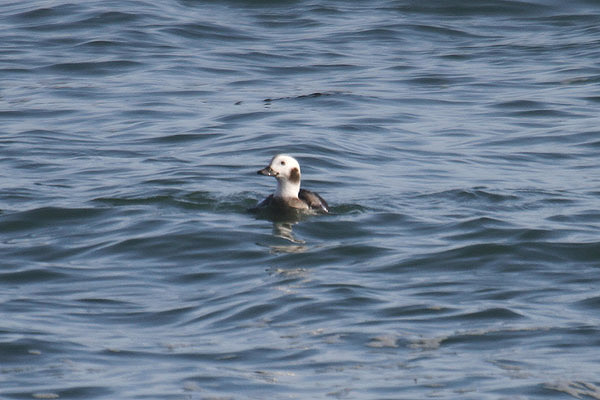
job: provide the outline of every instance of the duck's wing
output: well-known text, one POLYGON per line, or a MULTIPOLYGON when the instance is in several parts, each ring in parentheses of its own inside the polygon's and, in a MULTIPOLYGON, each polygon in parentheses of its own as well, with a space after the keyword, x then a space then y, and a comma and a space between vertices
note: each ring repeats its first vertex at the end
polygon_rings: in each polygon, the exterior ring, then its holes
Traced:
POLYGON ((310 208, 318 210, 325 213, 328 213, 328 205, 326 201, 322 197, 316 193, 305 189, 300 189, 298 196, 298 198, 308 204, 310 208))
POLYGON ((255 212, 262 208, 270 206, 273 200, 273 194, 270 195, 261 201, 254 207, 249 209, 248 211, 253 212, 255 212))

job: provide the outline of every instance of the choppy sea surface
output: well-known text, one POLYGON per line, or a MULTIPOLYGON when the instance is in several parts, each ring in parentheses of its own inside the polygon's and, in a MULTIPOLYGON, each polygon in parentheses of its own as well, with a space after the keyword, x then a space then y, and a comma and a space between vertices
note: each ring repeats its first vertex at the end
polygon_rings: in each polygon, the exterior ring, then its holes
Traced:
POLYGON ((378 0, 359 2, 329 1, 49 1, 4 2, 0 14, 0 399, 600 399, 600 3, 594 1, 378 0), (319 192, 331 205, 331 214, 285 220, 246 211, 275 189, 275 180, 255 173, 280 151, 294 155, 301 162, 304 187, 319 192))

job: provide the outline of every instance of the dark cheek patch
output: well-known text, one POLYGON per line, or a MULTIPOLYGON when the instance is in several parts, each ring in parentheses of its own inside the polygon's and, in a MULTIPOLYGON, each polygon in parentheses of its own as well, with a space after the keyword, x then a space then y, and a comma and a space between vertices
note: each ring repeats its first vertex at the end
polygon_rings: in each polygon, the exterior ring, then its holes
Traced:
POLYGON ((289 177, 290 182, 295 183, 299 183, 300 181, 300 173, 298 169, 299 168, 293 168, 290 173, 290 179, 289 177))

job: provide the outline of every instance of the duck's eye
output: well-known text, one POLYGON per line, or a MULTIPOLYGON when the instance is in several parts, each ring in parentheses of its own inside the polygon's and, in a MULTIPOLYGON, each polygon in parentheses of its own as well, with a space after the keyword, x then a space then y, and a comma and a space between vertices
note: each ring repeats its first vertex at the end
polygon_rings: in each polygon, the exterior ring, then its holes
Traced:
POLYGON ((283 166, 285 166, 285 161, 281 161, 280 164, 283 166))

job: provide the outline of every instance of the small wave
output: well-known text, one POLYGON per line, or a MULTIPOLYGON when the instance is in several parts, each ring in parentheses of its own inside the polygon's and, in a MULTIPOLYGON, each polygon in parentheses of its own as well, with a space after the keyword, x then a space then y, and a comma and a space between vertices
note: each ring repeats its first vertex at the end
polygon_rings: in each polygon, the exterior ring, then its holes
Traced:
POLYGON ((600 296, 592 296, 586 298, 582 300, 580 300, 574 303, 576 307, 587 309, 596 310, 600 309, 600 296))
POLYGON ((4 232, 14 232, 26 230, 32 230, 47 226, 54 226, 59 223, 81 223, 82 220, 86 220, 97 217, 104 214, 107 210, 96 208, 71 208, 49 207, 40 208, 18 212, 8 213, 2 216, 0 220, 0 230, 4 232))
MULTIPOLYGON (((144 206, 161 207, 172 207, 193 210, 208 210, 219 213, 227 213, 232 212, 246 214, 248 209, 256 205, 259 198, 258 196, 253 196, 249 193, 241 193, 229 196, 219 197, 207 191, 185 192, 175 189, 165 189, 162 194, 157 194, 149 196, 97 197, 93 201, 116 207, 144 206)), ((159 184, 162 186, 177 186, 185 183, 187 181, 179 180, 174 180, 172 178, 165 180, 160 180, 152 179, 144 183, 155 185, 159 184)))
POLYGON ((535 118, 542 117, 565 118, 574 118, 579 116, 578 114, 571 112, 555 109, 544 108, 540 109, 535 109, 514 111, 510 114, 517 117, 524 117, 535 118))
POLYGON ((453 1, 437 1, 414 3, 416 2, 410 2, 405 5, 397 7, 398 10, 409 13, 417 13, 427 15, 435 15, 458 16, 493 16, 497 15, 510 16, 520 16, 531 15, 537 17, 543 16, 554 10, 554 6, 530 2, 518 2, 507 0, 499 0, 501 1, 487 2, 453 1))
POLYGON ((6 119, 19 118, 49 118, 53 117, 66 116, 72 114, 77 113, 77 109, 65 109, 61 110, 55 109, 54 110, 48 109, 31 108, 27 109, 17 110, 12 110, 6 111, 4 110, 0 111, 0 118, 6 119))
POLYGON ((182 24, 175 27, 163 29, 164 31, 170 34, 190 39, 220 40, 231 41, 243 41, 256 40, 256 38, 248 35, 242 31, 227 26, 205 23, 190 23, 186 24, 182 24))
POLYGON ((521 110, 530 110, 541 109, 547 104, 542 102, 529 100, 512 100, 496 103, 491 106, 502 109, 521 110))
POLYGON ((148 143, 158 143, 173 144, 201 142, 209 139, 213 139, 218 138, 223 136, 218 133, 181 133, 179 134, 175 134, 153 138, 147 140, 148 143))
POLYGON ((130 23, 142 19, 146 17, 143 13, 134 13, 119 11, 110 11, 108 12, 103 12, 80 21, 82 25, 90 26, 103 26, 111 24, 119 24, 130 23))
POLYGON ((503 321, 524 318, 524 316, 517 312, 507 308, 497 307, 495 308, 490 308, 479 311, 463 313, 459 313, 451 316, 441 317, 442 318, 450 319, 454 319, 462 321, 477 320, 496 320, 503 321))
POLYGON ((452 189, 436 192, 416 195, 417 198, 430 198, 434 199, 445 198, 460 201, 478 201, 494 203, 498 203, 514 201, 519 199, 519 197, 513 194, 509 194, 495 193, 485 188, 480 188, 476 187, 471 189, 452 189))
POLYGON ((39 282, 45 282, 53 280, 68 278, 68 274, 63 273, 46 268, 43 269, 37 268, 27 269, 16 271, 6 272, 0 273, 0 281, 15 284, 23 284, 39 282))
POLYGON ((52 7, 43 7, 27 11, 17 13, 12 15, 11 18, 22 21, 29 22, 47 19, 50 19, 56 17, 62 17, 75 13, 82 9, 75 4, 62 4, 52 7))
POLYGON ((112 61, 86 62, 71 62, 54 64, 40 68, 45 71, 84 75, 107 75, 118 74, 139 66, 143 64, 139 62, 127 60, 114 60, 112 61))
POLYGON ((589 398, 599 400, 600 398, 600 387, 594 383, 590 382, 582 381, 561 380, 543 385, 545 388, 553 391, 564 393, 574 398, 580 399, 583 398, 589 398))
POLYGON ((294 96, 290 96, 274 98, 267 98, 262 101, 269 103, 277 101, 288 100, 296 100, 313 99, 323 97, 334 96, 344 94, 344 92, 331 91, 333 92, 315 92, 308 94, 294 96))
POLYGON ((87 47, 96 49, 97 48, 110 48, 112 47, 119 48, 128 44, 125 42, 114 40, 101 40, 95 39, 91 40, 81 43, 77 44, 76 47, 85 48, 87 47))
POLYGON ((251 112, 230 114, 223 116, 218 119, 219 122, 230 123, 246 123, 246 122, 258 120, 266 118, 272 118, 279 113, 275 112, 269 111, 257 111, 255 112, 251 112))

